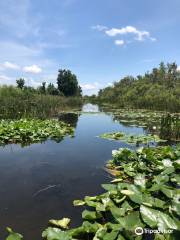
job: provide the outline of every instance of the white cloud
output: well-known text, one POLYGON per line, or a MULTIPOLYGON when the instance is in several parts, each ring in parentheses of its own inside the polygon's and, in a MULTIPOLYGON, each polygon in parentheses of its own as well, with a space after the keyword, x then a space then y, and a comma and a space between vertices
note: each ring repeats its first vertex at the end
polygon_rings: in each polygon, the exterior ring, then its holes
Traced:
POLYGON ((7 69, 18 70, 20 69, 20 66, 14 63, 13 63, 6 61, 2 64, 2 68, 3 67, 7 69))
POLYGON ((113 37, 119 35, 133 34, 135 35, 135 39, 139 41, 142 41, 146 39, 147 38, 148 38, 153 41, 155 40, 155 38, 151 38, 150 35, 151 34, 147 31, 141 31, 136 28, 132 26, 125 26, 127 27, 119 28, 113 28, 105 31, 105 33, 109 36, 113 37))
POLYGON ((80 84, 80 85, 83 91, 83 95, 84 94, 88 95, 97 94, 99 90, 103 88, 108 86, 112 86, 113 84, 109 82, 110 83, 104 84, 97 82, 92 82, 94 83, 90 83, 80 84))
POLYGON ((97 89, 97 85, 99 85, 97 83, 94 83, 90 84, 81 84, 82 90, 89 91, 89 90, 93 90, 97 89))
MULTIPOLYGON (((94 26, 91 28, 98 30, 98 31, 102 31, 107 35, 110 37, 115 37, 119 35, 123 36, 130 35, 134 35, 134 40, 139 41, 143 41, 147 39, 149 39, 151 41, 156 41, 157 39, 153 37, 151 37, 150 32, 142 30, 140 30, 133 26, 128 26, 120 28, 109 28, 105 26, 97 25, 98 26, 94 26)), ((122 45, 126 42, 122 42, 125 40, 116 40, 115 43, 117 45, 122 45)), ((129 42, 128 40, 127 43, 129 42)))
POLYGON ((106 26, 101 25, 98 25, 90 27, 95 30, 102 31, 104 31, 108 29, 106 26))
POLYGON ((125 41, 123 40, 115 40, 115 44, 121 46, 125 44, 125 41))
POLYGON ((42 72, 42 69, 36 65, 32 65, 30 66, 25 66, 23 69, 24 72, 29 73, 37 74, 42 72))
POLYGON ((180 72, 180 66, 178 66, 177 69, 178 72, 180 72))

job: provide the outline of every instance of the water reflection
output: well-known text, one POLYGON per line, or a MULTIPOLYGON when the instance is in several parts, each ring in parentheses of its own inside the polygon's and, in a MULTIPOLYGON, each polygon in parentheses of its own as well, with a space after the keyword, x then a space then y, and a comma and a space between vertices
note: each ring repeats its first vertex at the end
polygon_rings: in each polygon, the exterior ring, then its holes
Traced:
POLYGON ((95 104, 87 103, 89 104, 85 104, 82 108, 82 112, 99 112, 100 110, 99 111, 99 106, 97 105, 93 105, 95 104))
POLYGON ((78 119, 80 115, 80 113, 74 113, 68 112, 70 113, 61 112, 63 113, 60 113, 58 117, 59 121, 62 121, 66 123, 71 125, 72 127, 76 128, 77 126, 78 119))

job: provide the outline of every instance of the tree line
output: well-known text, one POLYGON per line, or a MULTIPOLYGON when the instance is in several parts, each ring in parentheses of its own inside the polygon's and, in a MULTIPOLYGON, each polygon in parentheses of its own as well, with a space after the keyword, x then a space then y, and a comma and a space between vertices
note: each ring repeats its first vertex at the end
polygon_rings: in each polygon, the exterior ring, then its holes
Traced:
POLYGON ((143 75, 138 75, 137 77, 129 76, 124 77, 120 81, 114 82, 113 86, 110 86, 100 90, 97 97, 94 99, 102 103, 109 103, 114 104, 120 107, 142 108, 147 109, 166 110, 168 111, 179 112, 180 108, 180 73, 177 66, 176 62, 164 64, 162 61, 157 68, 153 68, 152 71, 148 72, 143 75))
POLYGON ((56 96, 58 95, 67 97, 74 96, 81 96, 82 94, 82 90, 78 82, 77 76, 74 74, 69 70, 64 69, 60 69, 58 72, 57 81, 57 87, 52 83, 47 84, 46 82, 42 82, 42 85, 37 88, 32 87, 30 86, 26 86, 25 84, 25 80, 22 78, 20 78, 16 80, 17 88, 34 93, 43 94, 55 95, 56 96))

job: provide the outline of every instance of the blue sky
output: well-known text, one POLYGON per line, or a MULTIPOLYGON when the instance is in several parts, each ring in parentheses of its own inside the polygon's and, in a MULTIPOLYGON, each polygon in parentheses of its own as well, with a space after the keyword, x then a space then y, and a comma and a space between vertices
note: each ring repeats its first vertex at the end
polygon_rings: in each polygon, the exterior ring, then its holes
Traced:
POLYGON ((0 0, 0 84, 15 84, 15 78, 24 77, 28 85, 38 86, 43 81, 56 83, 58 69, 63 68, 71 69, 77 76, 85 94, 89 94, 96 93, 99 89, 107 86, 127 75, 135 75, 142 74, 156 66, 162 61, 169 62, 175 61, 180 66, 180 0, 174 0, 90 0, 0 0))

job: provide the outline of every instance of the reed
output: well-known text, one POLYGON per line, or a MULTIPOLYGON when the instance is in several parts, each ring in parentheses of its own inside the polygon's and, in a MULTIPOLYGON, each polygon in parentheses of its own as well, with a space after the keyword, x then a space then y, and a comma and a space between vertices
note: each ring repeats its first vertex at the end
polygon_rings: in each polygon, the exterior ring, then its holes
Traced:
POLYGON ((12 86, 0 86, 0 119, 17 119, 31 117, 29 118, 35 117, 44 119, 45 118, 56 116, 59 112, 64 111, 70 109, 79 109, 82 105, 82 101, 81 97, 70 97, 58 96, 39 94, 29 90, 23 90, 19 89, 12 86))

